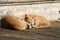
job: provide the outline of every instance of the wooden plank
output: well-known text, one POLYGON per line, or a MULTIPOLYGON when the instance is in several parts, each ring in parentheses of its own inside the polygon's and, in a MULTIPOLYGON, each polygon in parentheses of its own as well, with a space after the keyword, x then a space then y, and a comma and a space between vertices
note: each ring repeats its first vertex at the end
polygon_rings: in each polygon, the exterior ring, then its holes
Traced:
MULTIPOLYGON (((60 40, 60 27, 55 26, 57 25, 60 24, 59 22, 52 22, 52 24, 55 23, 56 25, 50 27, 52 28, 48 29, 28 29, 24 31, 11 30, 0 28, 0 40, 60 40), (56 23, 57 23, 58 24, 56 24, 56 23)), ((60 25, 59 25, 59 26, 60 26, 60 25)))
POLYGON ((0 2, 0 6, 9 6, 13 5, 11 6, 22 5, 27 5, 38 4, 43 4, 54 3, 60 3, 60 1, 21 1, 23 2, 20 1, 18 2, 0 2))

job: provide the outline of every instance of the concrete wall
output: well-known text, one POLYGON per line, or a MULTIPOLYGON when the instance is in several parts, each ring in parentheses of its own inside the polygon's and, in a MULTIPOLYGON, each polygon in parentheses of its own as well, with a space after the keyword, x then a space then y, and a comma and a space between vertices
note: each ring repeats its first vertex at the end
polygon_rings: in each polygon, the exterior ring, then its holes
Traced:
POLYGON ((55 21, 59 19, 57 18, 60 18, 60 13, 59 15, 60 7, 60 3, 53 3, 49 4, 40 4, 30 5, 26 5, 14 6, 0 6, 0 18, 1 18, 6 15, 9 10, 13 10, 16 14, 15 16, 18 15, 18 16, 23 13, 23 14, 28 13, 32 13, 46 17, 47 19, 51 21, 55 21), (20 11, 17 13, 16 12, 16 11, 20 11))

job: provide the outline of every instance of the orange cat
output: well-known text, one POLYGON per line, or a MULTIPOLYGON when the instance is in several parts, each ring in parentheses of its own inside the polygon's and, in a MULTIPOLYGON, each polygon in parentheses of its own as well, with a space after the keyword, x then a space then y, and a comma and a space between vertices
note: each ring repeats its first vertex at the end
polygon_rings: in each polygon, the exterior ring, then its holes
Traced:
POLYGON ((12 16, 5 16, 2 20, 3 27, 8 28, 13 28, 19 30, 25 30, 27 27, 27 23, 23 20, 19 18, 12 16))
POLYGON ((29 23, 30 23, 31 26, 30 28, 34 27, 32 28, 49 28, 51 24, 50 23, 45 17, 32 14, 25 14, 25 20, 29 23))

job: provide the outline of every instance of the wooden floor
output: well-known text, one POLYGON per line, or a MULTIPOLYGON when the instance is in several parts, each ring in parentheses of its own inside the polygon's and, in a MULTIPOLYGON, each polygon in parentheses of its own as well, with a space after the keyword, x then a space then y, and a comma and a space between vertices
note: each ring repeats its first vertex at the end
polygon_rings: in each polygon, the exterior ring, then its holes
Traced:
POLYGON ((60 40, 60 23, 58 22, 52 22, 52 25, 50 29, 28 29, 24 31, 19 31, 6 29, 0 28, 0 40, 60 40))

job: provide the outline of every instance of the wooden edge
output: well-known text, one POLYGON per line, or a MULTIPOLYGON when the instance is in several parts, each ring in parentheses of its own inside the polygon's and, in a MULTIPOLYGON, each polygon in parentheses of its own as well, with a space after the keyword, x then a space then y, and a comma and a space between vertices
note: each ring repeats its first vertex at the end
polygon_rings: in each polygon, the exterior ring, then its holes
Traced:
POLYGON ((28 5, 39 4, 43 4, 54 3, 60 3, 60 1, 24 1, 26 2, 22 1, 24 2, 0 2, 0 6, 12 6, 23 5, 28 5))

